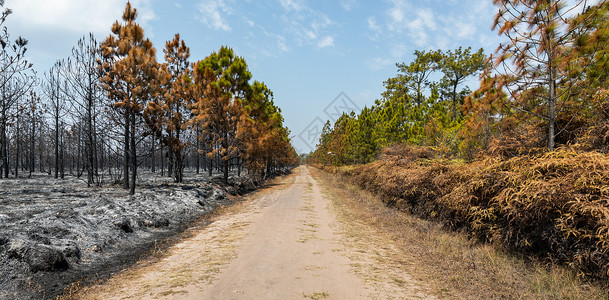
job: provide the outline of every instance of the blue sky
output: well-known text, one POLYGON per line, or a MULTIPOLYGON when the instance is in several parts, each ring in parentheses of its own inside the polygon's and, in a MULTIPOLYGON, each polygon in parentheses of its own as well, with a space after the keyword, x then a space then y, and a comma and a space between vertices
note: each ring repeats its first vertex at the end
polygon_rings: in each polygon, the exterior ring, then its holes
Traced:
MULTIPOLYGON (((286 124, 292 132, 294 146, 300 152, 309 152, 314 145, 316 134, 325 121, 334 118, 336 110, 370 106, 383 90, 382 82, 396 74, 395 62, 411 61, 413 50, 452 49, 460 46, 478 48, 483 47, 488 54, 497 47, 500 38, 490 28, 496 9, 490 0, 379 0, 375 1, 349 0, 326 1, 288 0, 237 1, 233 0, 135 0, 131 2, 139 11, 139 21, 143 26, 146 34, 154 43, 160 57, 165 42, 178 32, 191 49, 191 61, 202 59, 223 45, 229 46, 246 59, 255 80, 263 81, 273 90, 276 104, 282 109, 286 124)), ((67 57, 78 39, 89 32, 93 32, 99 41, 109 36, 111 24, 121 16, 126 0, 6 0, 4 5, 14 11, 5 24, 12 37, 22 36, 29 40, 28 55, 40 75, 58 59, 67 57)))

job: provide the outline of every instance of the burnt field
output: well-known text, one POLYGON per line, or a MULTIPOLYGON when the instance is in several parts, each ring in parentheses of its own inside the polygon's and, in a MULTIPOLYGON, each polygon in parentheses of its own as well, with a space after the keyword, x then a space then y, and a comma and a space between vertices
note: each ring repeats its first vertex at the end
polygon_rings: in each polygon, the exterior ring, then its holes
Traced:
POLYGON ((217 207, 231 202, 231 195, 236 195, 253 189, 259 184, 246 176, 230 178, 228 186, 220 185, 220 178, 187 173, 183 184, 174 184, 171 179, 154 174, 143 174, 134 196, 129 196, 128 192, 115 185, 87 188, 86 183, 76 178, 54 179, 46 175, 39 174, 30 178, 8 179, 0 180, 0 299, 53 298, 62 292, 67 285, 77 281, 90 282, 101 278, 135 261, 156 243, 182 231, 194 221, 217 207))

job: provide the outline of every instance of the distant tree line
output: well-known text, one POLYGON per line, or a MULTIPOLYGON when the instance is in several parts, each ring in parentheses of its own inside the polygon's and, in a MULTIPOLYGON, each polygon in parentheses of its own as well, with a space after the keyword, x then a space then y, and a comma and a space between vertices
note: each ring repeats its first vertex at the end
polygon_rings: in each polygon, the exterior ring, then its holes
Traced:
POLYGON ((6 8, 0 18, 0 45, 0 178, 18 177, 25 172, 30 176, 37 171, 63 179, 67 174, 85 178, 88 185, 100 185, 105 182, 119 183, 133 194, 136 186, 138 169, 143 167, 173 178, 175 182, 182 182, 186 166, 197 172, 219 170, 227 183, 230 169, 266 176, 277 169, 297 164, 298 157, 290 143, 280 110, 273 102, 273 93, 263 82, 251 81, 252 76, 244 59, 235 55, 232 49, 223 47, 201 60, 190 63, 190 50, 178 34, 164 45, 164 62, 156 62, 156 49, 136 22, 137 10, 128 2, 122 17, 112 25, 112 34, 101 43, 91 34, 80 39, 73 48, 70 57, 59 60, 39 78, 25 56, 27 41, 23 38, 12 39, 3 23, 12 12, 6 8))
POLYGON ((556 0, 526 1, 493 1, 499 8, 493 27, 506 39, 491 56, 485 58, 482 49, 472 53, 471 48, 446 51, 415 51, 413 62, 397 64, 398 75, 384 82, 386 90, 373 106, 364 108, 359 114, 345 114, 334 123, 326 123, 316 151, 310 155, 309 160, 335 165, 365 163, 375 159, 383 148, 400 143, 432 147, 444 156, 471 159, 481 154, 487 153, 509 157, 534 152, 553 151, 556 147, 567 146, 606 152, 609 148, 609 78, 607 74, 609 58, 609 4, 605 1, 560 1, 556 0), (464 83, 472 76, 480 75, 480 88, 472 92, 464 83))

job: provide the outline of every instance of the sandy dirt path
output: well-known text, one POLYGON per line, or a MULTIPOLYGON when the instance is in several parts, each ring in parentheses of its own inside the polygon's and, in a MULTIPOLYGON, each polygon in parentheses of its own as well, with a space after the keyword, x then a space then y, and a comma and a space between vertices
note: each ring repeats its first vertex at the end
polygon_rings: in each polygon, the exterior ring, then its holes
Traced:
POLYGON ((375 263, 366 257, 354 262, 350 252, 365 252, 365 250, 348 249, 331 204, 316 181, 312 178, 307 168, 302 166, 273 186, 252 195, 238 207, 220 215, 212 223, 185 240, 171 247, 165 257, 154 263, 135 267, 112 278, 105 284, 86 289, 80 298, 115 299, 330 299, 381 299, 428 298, 411 284, 399 291, 371 283, 352 266, 375 263))

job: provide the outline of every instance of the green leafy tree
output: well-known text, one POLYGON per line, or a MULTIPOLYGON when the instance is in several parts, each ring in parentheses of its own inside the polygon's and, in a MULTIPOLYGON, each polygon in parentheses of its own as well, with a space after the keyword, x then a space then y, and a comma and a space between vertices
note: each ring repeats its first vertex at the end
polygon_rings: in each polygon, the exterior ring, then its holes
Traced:
POLYGON ((418 107, 422 105, 425 99, 424 98, 425 89, 429 88, 431 84, 429 77, 438 67, 438 63, 441 62, 442 56, 441 51, 423 51, 415 50, 414 54, 415 58, 410 64, 401 63, 397 64, 399 74, 397 78, 411 93, 412 97, 415 101, 418 107))
POLYGON ((475 53, 471 53, 471 47, 464 49, 460 47, 454 51, 450 50, 444 53, 440 54, 440 58, 437 63, 439 69, 444 75, 440 84, 447 92, 452 104, 452 120, 456 120, 458 115, 461 111, 460 107, 464 98, 471 92, 467 89, 458 92, 458 87, 464 83, 470 76, 475 75, 483 70, 484 66, 485 55, 482 48, 475 53))

